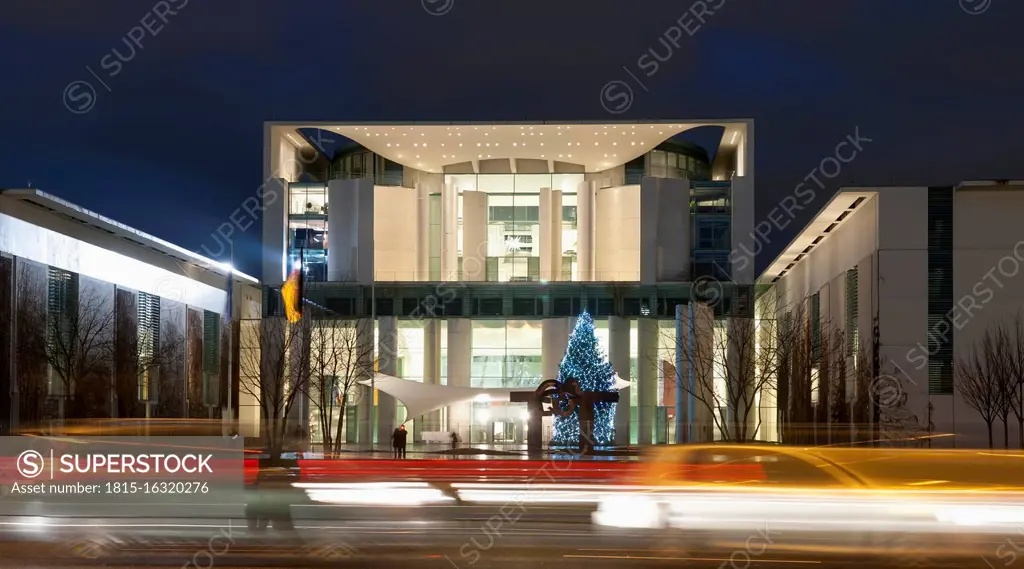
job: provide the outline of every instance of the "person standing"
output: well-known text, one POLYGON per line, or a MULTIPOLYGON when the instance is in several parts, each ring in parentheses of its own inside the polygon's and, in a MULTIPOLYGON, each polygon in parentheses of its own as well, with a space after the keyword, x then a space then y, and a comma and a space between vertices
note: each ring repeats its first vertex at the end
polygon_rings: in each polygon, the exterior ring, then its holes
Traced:
POLYGON ((400 428, 396 427, 393 433, 391 438, 393 453, 393 458, 395 459, 399 458, 399 448, 400 428))
POLYGON ((406 459, 406 448, 408 432, 403 424, 399 426, 395 433, 396 458, 406 459))

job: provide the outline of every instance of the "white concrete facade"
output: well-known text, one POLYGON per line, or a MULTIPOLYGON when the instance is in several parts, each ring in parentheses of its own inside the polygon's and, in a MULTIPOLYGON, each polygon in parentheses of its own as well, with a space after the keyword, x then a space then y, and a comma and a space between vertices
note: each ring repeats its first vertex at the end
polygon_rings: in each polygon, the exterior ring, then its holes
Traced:
MULTIPOLYGON (((330 237, 326 280, 352 282, 482 281, 505 282, 527 278, 549 281, 687 282, 694 228, 690 227, 688 179, 651 172, 645 186, 626 182, 624 164, 651 151, 680 132, 708 125, 725 128, 714 166, 715 180, 730 181, 731 250, 742 251, 738 244, 749 240, 754 228, 754 126, 751 120, 719 121, 664 121, 641 123, 479 123, 409 124, 267 123, 265 131, 264 184, 257 193, 262 203, 265 252, 262 279, 271 287, 282 283, 292 268, 290 234, 295 228, 291 184, 325 177, 323 160, 299 130, 315 128, 349 137, 379 157, 404 166, 403 187, 375 185, 370 172, 362 179, 332 179, 325 182, 323 203, 334 202, 334 215, 323 212, 324 223, 304 221, 299 227, 312 227, 330 237), (522 221, 537 228, 494 229, 489 211, 503 207, 517 207, 515 216, 529 215, 524 208, 538 208, 541 218, 522 221), (506 255, 510 240, 523 249, 522 259, 509 261, 510 268, 488 273, 487 262, 506 255), (563 219, 562 208, 574 208, 577 218, 571 222, 563 219), (440 196, 438 212, 432 212, 431 196, 440 196), (436 250, 431 250, 432 230, 439 234, 436 250), (479 233, 482 212, 486 231, 482 239, 479 233)), ((753 284, 753 262, 731 258, 734 282, 753 284)), ((506 224, 524 225, 511 217, 506 224)))
MULTIPOLYGON (((110 417, 212 417, 221 418, 223 409, 208 408, 219 393, 206 393, 206 401, 197 401, 189 386, 218 383, 200 375, 222 367, 220 361, 192 363, 203 354, 184 347, 204 337, 204 314, 215 316, 218 332, 227 310, 228 265, 197 254, 35 189, 0 191, 0 252, 4 295, 11 303, 0 307, 2 333, 12 340, 12 346, 0 346, 0 350, 14 349, 20 334, 31 334, 33 329, 44 330, 49 322, 22 321, 24 311, 37 304, 47 312, 38 319, 52 318, 53 302, 79 306, 79 326, 105 327, 105 319, 116 319, 119 327, 130 321, 146 328, 167 344, 182 342, 183 357, 176 365, 166 361, 152 374, 165 376, 152 389, 140 387, 139 401, 125 401, 126 394, 120 393, 121 405, 110 404, 110 417), (54 290, 77 290, 77 297, 56 301, 54 290), (153 320, 142 323, 142 310, 159 302, 159 311, 145 316, 153 320), (69 283, 66 288, 50 286, 57 281, 69 283)), ((34 416, 24 421, 59 420, 70 417, 63 385, 53 372, 47 372, 49 391, 43 398, 61 397, 55 416, 51 410, 31 409, 10 379, 17 376, 22 384, 33 379, 30 361, 8 355, 0 371, 0 402, 11 407, 1 410, 0 424, 6 429, 19 423, 19 411, 34 416)), ((232 320, 259 317, 263 307, 258 280, 235 270, 232 280, 232 320)), ((231 403, 241 412, 253 403, 233 396, 231 403)), ((116 340, 111 334, 102 335, 101 342, 121 342, 127 333, 121 328, 121 340, 116 340)), ((48 356, 44 365, 49 367, 53 360, 48 356)))
MULTIPOLYGON (((966 356, 985 331, 1006 322, 1024 308, 1024 289, 1016 284, 1024 257, 1024 240, 1017 229, 1024 206, 1024 183, 971 182, 952 188, 905 187, 843 188, 765 271, 759 282, 773 286, 782 307, 805 305, 809 297, 818 293, 821 319, 842 331, 856 329, 862 349, 870 350, 877 322, 879 381, 898 381, 900 392, 907 397, 898 412, 906 427, 901 431, 942 435, 931 442, 932 446, 987 447, 987 435, 981 418, 964 401, 954 384, 952 391, 929 384, 929 360, 929 339, 952 338, 953 363, 966 356), (932 268, 933 287, 929 288, 929 252, 936 266, 943 255, 934 242, 929 243, 929 192, 952 192, 952 295, 944 299, 950 304, 945 323, 929 325, 929 300, 937 301, 942 268, 932 268), (848 323, 847 272, 856 268, 857 288, 857 322, 848 323)), ((1018 447, 1015 419, 1011 413, 1010 447, 1018 447)), ((995 444, 1002 447, 1002 425, 998 425, 995 444)))
MULTIPOLYGON (((428 282, 512 287, 520 283, 615 283, 624 290, 670 284, 681 290, 695 278, 696 255, 734 251, 754 233, 754 121, 738 120, 575 123, 432 123, 358 124, 315 122, 265 124, 263 215, 265 251, 263 277, 267 287, 278 287, 293 267, 299 235, 312 230, 325 243, 326 271, 318 280, 330 284, 376 285, 376 298, 428 282), (358 174, 325 169, 303 132, 309 128, 346 137, 372 156, 374 170, 361 169, 358 174), (669 160, 675 135, 705 126, 723 127, 722 140, 706 172, 696 172, 695 158, 680 151, 669 160), (697 237, 710 227, 693 221, 709 213, 728 224, 714 239, 697 237), (381 168, 402 167, 403 176, 387 178, 381 168), (698 187, 718 193, 714 200, 695 194, 698 187)), ((514 381, 512 369, 528 368, 542 379, 555 377, 573 319, 550 311, 527 320, 507 320, 511 339, 513 326, 542 327, 535 346, 478 344, 489 333, 478 328, 486 319, 455 311, 460 316, 418 326, 408 358, 424 381, 466 386, 498 379, 483 375, 504 373, 502 380, 514 381), (490 358, 507 358, 499 373, 490 358)), ((615 414, 619 443, 665 441, 668 429, 662 401, 671 360, 664 345, 672 315, 647 318, 654 298, 644 298, 645 313, 600 318, 607 326, 609 358, 618 375, 631 381, 615 414)), ((458 431, 464 441, 477 441, 477 417, 485 414, 495 421, 499 410, 484 411, 462 402, 423 422, 433 431, 446 426, 458 431)), ((754 285, 754 260, 725 255, 713 262, 732 270, 732 280, 738 285, 754 285)), ((367 430, 369 413, 361 409, 359 432, 367 430)), ((517 416, 506 418, 520 426, 526 421, 517 416)), ((672 300, 684 299, 689 292, 679 292, 672 300)))

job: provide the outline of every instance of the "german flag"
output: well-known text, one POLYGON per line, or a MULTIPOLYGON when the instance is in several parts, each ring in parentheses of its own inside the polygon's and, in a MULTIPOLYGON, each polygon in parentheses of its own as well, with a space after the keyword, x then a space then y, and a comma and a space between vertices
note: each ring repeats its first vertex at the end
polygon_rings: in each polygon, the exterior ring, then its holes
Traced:
POLYGON ((300 250, 300 261, 299 268, 295 269, 281 288, 281 292, 284 304, 287 319, 291 323, 296 323, 302 318, 303 312, 303 297, 304 293, 303 272, 303 255, 300 250))

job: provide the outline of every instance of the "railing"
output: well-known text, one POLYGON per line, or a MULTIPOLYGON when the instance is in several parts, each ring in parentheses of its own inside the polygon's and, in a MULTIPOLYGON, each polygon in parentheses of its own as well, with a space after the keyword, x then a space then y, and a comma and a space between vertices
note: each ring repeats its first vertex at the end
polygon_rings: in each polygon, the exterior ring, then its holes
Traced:
MULTIPOLYGON (((410 270, 406 271, 374 271, 374 280, 378 283, 431 282, 461 282, 465 275, 455 271, 448 275, 444 275, 436 271, 421 271, 410 270)), ((620 282, 635 283, 640 281, 638 271, 596 271, 594 279, 589 281, 562 279, 548 282, 574 282, 578 283, 589 282, 620 282)), ((516 275, 503 280, 491 279, 464 282, 518 283, 541 283, 546 282, 540 275, 516 275)), ((559 277, 565 277, 564 273, 559 277)))

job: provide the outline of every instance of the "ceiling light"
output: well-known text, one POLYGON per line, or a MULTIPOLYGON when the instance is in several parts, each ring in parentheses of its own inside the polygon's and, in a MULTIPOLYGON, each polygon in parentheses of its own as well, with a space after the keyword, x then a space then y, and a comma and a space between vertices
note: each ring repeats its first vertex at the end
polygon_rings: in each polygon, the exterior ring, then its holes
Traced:
POLYGON ((572 155, 570 154, 569 153, 568 158, 572 158, 572 155))
POLYGON ((477 143, 477 145, 479 148, 482 144, 481 143, 477 143))
POLYGON ((418 147, 418 143, 414 143, 414 147, 418 147))
POLYGON ((461 147, 464 145, 461 143, 459 143, 459 147, 461 147))
POLYGON ((599 142, 595 142, 594 145, 597 146, 599 145, 599 142))
POLYGON ((389 143, 386 145, 389 147, 392 145, 389 143))
POLYGON ((490 134, 485 132, 484 135, 486 136, 490 136, 488 135, 490 134))
POLYGON ((540 143, 540 146, 544 146, 544 143, 540 143))
POLYGON ((417 160, 419 158, 421 157, 418 155, 416 155, 417 160))
POLYGON ((517 145, 517 143, 513 143, 513 146, 516 147, 517 145))
POLYGON ((617 146, 617 142, 613 142, 613 146, 617 146))

